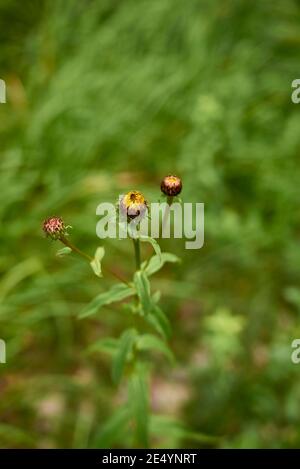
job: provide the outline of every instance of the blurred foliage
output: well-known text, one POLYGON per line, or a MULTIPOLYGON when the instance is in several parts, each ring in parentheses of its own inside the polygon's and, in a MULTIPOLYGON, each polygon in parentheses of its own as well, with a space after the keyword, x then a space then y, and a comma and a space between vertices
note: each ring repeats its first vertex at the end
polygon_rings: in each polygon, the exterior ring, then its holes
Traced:
MULTIPOLYGON (((163 240, 163 248, 184 259, 180 266, 169 264, 152 279, 162 293, 162 304, 173 325, 172 345, 178 364, 175 370, 163 364, 150 386, 153 412, 178 419, 190 433, 164 419, 154 417, 155 434, 161 433, 161 439, 153 439, 152 446, 255 447, 300 447, 300 368, 291 363, 291 341, 300 336, 299 162, 300 140, 300 108, 290 100, 292 79, 299 78, 300 1, 186 0, 138 0, 30 1, 0 0, 0 77, 7 82, 7 104, 0 106, 1 151, 0 156, 1 207, 0 256, 0 337, 7 342, 7 365, 0 365, 0 447, 127 447, 134 444, 128 431, 123 429, 124 411, 117 411, 125 396, 112 385, 106 355, 85 353, 91 343, 108 336, 118 337, 124 328, 133 326, 125 308, 104 307, 95 317, 80 321, 77 316, 93 298, 112 284, 111 279, 98 280, 82 260, 70 255, 63 259, 54 255, 60 246, 42 239, 40 223, 47 215, 58 214, 74 227, 72 236, 79 245, 92 254, 100 243, 95 234, 96 206, 102 201, 114 201, 119 194, 133 188, 141 189, 149 200, 158 200, 160 179, 167 173, 179 173, 184 180, 183 200, 205 202, 205 245, 200 251, 186 251, 182 240, 163 240), (193 442, 193 431, 204 435, 202 441, 193 442)), ((111 265, 121 276, 131 277, 134 267, 131 244, 107 239, 104 264, 111 265)), ((143 254, 151 251, 145 244, 143 254)))

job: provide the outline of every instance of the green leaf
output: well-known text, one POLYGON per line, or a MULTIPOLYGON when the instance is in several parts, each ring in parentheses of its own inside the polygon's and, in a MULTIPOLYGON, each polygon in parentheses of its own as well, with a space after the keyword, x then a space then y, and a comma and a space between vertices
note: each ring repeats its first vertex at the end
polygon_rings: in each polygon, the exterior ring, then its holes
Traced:
POLYGON ((119 343, 119 347, 115 356, 112 367, 112 375, 114 383, 119 383, 123 373, 126 362, 130 355, 132 351, 135 340, 136 340, 137 332, 135 329, 129 329, 124 332, 120 338, 119 343))
POLYGON ((126 431, 129 422, 130 414, 128 407, 123 407, 117 410, 104 424, 101 429, 96 435, 91 446, 94 448, 108 448, 113 446, 119 438, 121 439, 122 434, 126 431))
POLYGON ((180 260, 178 257, 171 253, 163 252, 160 256, 156 255, 152 256, 150 260, 147 262, 148 261, 143 262, 142 267, 142 268, 147 274, 149 276, 155 273, 161 269, 166 262, 172 262, 170 263, 180 262, 180 260))
POLYGON ((136 348, 139 350, 151 350, 158 351, 165 355, 169 360, 170 362, 174 364, 175 360, 173 354, 167 345, 163 340, 156 336, 151 334, 145 334, 140 336, 139 336, 136 342, 136 348))
POLYGON ((194 432, 189 430, 178 421, 168 416, 152 415, 150 422, 150 431, 153 435, 158 436, 166 437, 175 440, 175 444, 179 444, 180 440, 184 440, 183 439, 200 443, 208 443, 212 444, 216 442, 219 438, 214 436, 207 435, 202 433, 194 432))
POLYGON ((120 301, 135 294, 135 289, 121 283, 115 285, 107 291, 104 292, 95 297, 83 310, 79 317, 82 318, 95 314, 102 307, 111 303, 120 301))
POLYGON ((170 324, 169 320, 163 311, 157 305, 153 305, 153 306, 150 312, 151 313, 146 316, 147 321, 165 338, 167 339, 171 337, 172 333, 171 325, 170 324))
POLYGON ((138 296, 144 313, 145 314, 149 313, 152 307, 152 302, 150 292, 150 284, 146 274, 142 271, 137 271, 134 276, 134 283, 136 290, 138 296))
POLYGON ((56 252, 56 256, 59 257, 64 257, 66 255, 70 254, 72 251, 73 250, 69 247, 64 247, 60 249, 56 252))
POLYGON ((148 388, 146 380, 145 371, 140 365, 132 375, 129 381, 128 388, 129 403, 131 409, 132 417, 135 423, 136 437, 139 444, 140 445, 145 448, 149 447, 148 437, 149 423, 149 407, 148 388))
POLYGON ((90 262, 90 264, 96 276, 100 277, 104 276, 102 275, 101 262, 105 254, 105 251, 103 247, 98 247, 95 253, 94 259, 90 262))
POLYGON ((161 257, 161 250, 159 245, 157 241, 153 238, 147 236, 141 235, 140 234, 139 238, 141 242, 147 242, 151 244, 156 254, 160 259, 161 257))
POLYGON ((100 339, 95 342, 89 347, 88 348, 86 352, 87 354, 95 352, 102 352, 107 353, 111 355, 113 355, 117 352, 119 343, 119 339, 109 337, 107 338, 100 339))
POLYGON ((152 296, 152 299, 155 304, 159 302, 161 297, 161 293, 158 289, 152 296))

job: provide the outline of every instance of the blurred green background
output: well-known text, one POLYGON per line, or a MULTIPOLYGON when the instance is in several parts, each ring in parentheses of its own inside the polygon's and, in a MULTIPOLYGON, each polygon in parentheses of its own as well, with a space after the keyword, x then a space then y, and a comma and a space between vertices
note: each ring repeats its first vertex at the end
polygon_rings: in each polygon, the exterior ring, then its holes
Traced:
MULTIPOLYGON (((104 424, 122 402, 124 391, 115 389, 110 376, 110 360, 102 354, 86 355, 85 350, 97 337, 118 336, 131 320, 121 307, 105 308, 94 318, 80 321, 77 315, 95 295, 113 283, 107 277, 101 283, 82 260, 72 256, 62 259, 55 256, 59 244, 43 238, 40 221, 56 213, 73 226, 72 239, 92 255, 99 243, 95 233, 97 205, 131 189, 142 189, 149 201, 159 198, 159 183, 164 174, 175 173, 184 178, 183 201, 205 202, 205 246, 199 251, 185 251, 183 240, 164 240, 163 247, 183 258, 182 266, 167 266, 153 278, 154 286, 162 291, 162 306, 173 324, 172 346, 179 363, 173 370, 159 358, 151 383, 152 411, 178 418, 193 431, 216 437, 209 447, 287 448, 300 446, 300 365, 291 364, 291 340, 300 337, 300 223, 299 194, 300 107, 291 102, 291 82, 300 75, 300 2, 295 0, 270 1, 214 0, 48 0, 0 0, 0 77, 7 83, 7 103, 0 105, 1 151, 0 155, 1 219, 0 242, 0 337, 7 342, 7 364, 0 365, 0 447, 127 447, 133 444, 129 434, 103 434, 104 424)), ((134 268, 130 241, 105 241, 105 264, 129 279, 134 268)), ((151 442, 153 446, 191 447, 196 444, 172 434, 151 442)), ((143 256, 152 252, 143 246, 143 256)))

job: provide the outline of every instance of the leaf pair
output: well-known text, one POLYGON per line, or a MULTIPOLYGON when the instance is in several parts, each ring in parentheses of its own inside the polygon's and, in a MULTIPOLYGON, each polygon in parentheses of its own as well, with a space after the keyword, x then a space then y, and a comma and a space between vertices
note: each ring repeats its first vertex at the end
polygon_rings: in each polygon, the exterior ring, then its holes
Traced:
MULTIPOLYGON (((141 272, 136 274, 135 283, 143 309, 147 313, 145 317, 147 321, 163 338, 168 339, 171 335, 171 326, 169 320, 165 314, 154 301, 154 297, 150 298, 149 282, 141 272)), ((115 285, 107 291, 100 294, 93 299, 83 310, 79 317, 84 318, 97 313, 98 310, 102 307, 110 304, 114 302, 120 301, 136 294, 135 288, 120 283, 115 285)))
MULTIPOLYGON (((103 247, 98 247, 95 253, 94 257, 90 263, 92 269, 96 276, 97 276, 101 278, 103 276, 102 273, 101 263, 103 258, 105 254, 105 251, 103 247)), ((56 255, 59 257, 63 257, 66 255, 70 254, 72 251, 71 247, 65 246, 57 251, 56 255)))
POLYGON ((102 273, 101 262, 105 254, 105 251, 103 247, 98 247, 95 253, 95 255, 93 259, 90 263, 91 267, 95 274, 97 276, 101 278, 103 276, 102 273))
POLYGON ((138 332, 133 328, 125 331, 119 339, 109 338, 101 339, 95 342, 92 346, 88 348, 87 353, 98 351, 110 354, 113 358, 112 373, 112 378, 115 383, 119 383, 123 375, 127 363, 131 361, 134 357, 134 352, 151 351, 158 352, 166 356, 172 365, 174 364, 174 357, 167 345, 162 339, 152 334, 148 334, 138 335, 138 332))
POLYGON ((173 254, 169 253, 162 253, 159 245, 157 241, 149 236, 139 236, 140 241, 150 243, 155 251, 155 255, 150 258, 150 260, 145 261, 142 265, 142 270, 144 270, 148 276, 152 275, 161 269, 166 262, 173 262, 171 263, 180 262, 179 258, 173 254))

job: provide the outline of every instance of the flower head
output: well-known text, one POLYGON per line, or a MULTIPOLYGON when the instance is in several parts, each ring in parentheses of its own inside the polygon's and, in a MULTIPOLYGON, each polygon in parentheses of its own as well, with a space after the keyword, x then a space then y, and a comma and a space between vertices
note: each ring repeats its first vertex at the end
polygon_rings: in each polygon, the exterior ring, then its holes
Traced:
POLYGON ((43 230, 47 236, 51 237, 54 241, 62 237, 66 232, 67 227, 66 227, 62 218, 53 216, 54 217, 50 217, 43 222, 43 230))
POLYGON ((161 190, 165 195, 170 196, 175 196, 179 195, 182 189, 182 182, 180 178, 176 176, 170 175, 169 175, 165 177, 164 178, 161 183, 161 190))
POLYGON ((128 219, 134 219, 140 215, 144 215, 147 210, 147 202, 145 198, 141 192, 137 191, 131 191, 121 197, 119 204, 120 210, 123 215, 127 215, 128 219))

